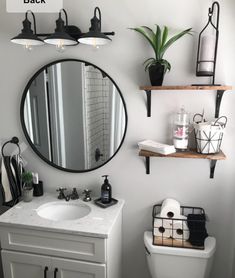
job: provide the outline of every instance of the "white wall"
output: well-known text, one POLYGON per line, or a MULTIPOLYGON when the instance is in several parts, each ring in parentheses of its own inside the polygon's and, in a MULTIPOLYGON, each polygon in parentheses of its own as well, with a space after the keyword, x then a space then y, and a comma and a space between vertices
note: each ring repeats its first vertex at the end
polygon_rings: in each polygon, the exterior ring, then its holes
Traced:
MULTIPOLYGON (((212 1, 206 0, 147 0, 143 1, 127 0, 120 1, 100 0, 93 1, 79 0, 64 0, 64 6, 68 13, 70 23, 79 25, 83 32, 89 28, 89 21, 93 14, 93 8, 97 5, 101 8, 103 21, 103 30, 117 32, 111 44, 97 51, 82 45, 69 48, 62 54, 56 52, 52 47, 46 46, 36 49, 31 53, 24 52, 20 47, 8 41, 21 30, 22 14, 6 14, 5 9, 5 1, 1 1, 0 12, 0 95, 0 139, 7 139, 14 135, 27 144, 20 125, 19 112, 20 99, 25 85, 34 72, 48 62, 62 58, 78 58, 92 62, 106 71, 118 84, 124 96, 127 106, 129 120, 127 134, 124 144, 114 159, 103 167, 90 173, 74 174, 59 171, 48 166, 34 154, 29 147, 23 154, 29 162, 32 169, 39 172, 48 190, 55 192, 56 187, 66 185, 92 188, 98 195, 102 181, 101 174, 109 174, 114 196, 126 199, 123 223, 123 249, 124 271, 123 278, 138 278, 149 277, 145 259, 143 244, 143 232, 151 227, 151 206, 166 197, 176 198, 184 205, 203 206, 210 218, 208 229, 210 233, 216 236, 218 245, 212 278, 230 278, 232 274, 233 248, 232 220, 234 207, 235 159, 234 153, 235 131, 235 94, 229 92, 225 93, 221 108, 221 115, 227 115, 229 121, 226 135, 222 146, 227 156, 227 161, 218 162, 214 180, 209 179, 209 164, 208 160, 162 159, 153 159, 151 165, 151 175, 145 175, 144 161, 138 157, 136 143, 146 137, 160 141, 169 141, 169 117, 183 104, 191 113, 200 112, 204 108, 208 116, 212 116, 214 112, 215 92, 162 92, 154 93, 152 103, 152 118, 146 118, 145 95, 138 90, 138 86, 150 83, 141 63, 152 54, 150 48, 138 35, 126 28, 144 25, 152 26, 156 23, 179 29, 193 27, 196 35, 186 37, 177 42, 167 53, 167 57, 172 64, 172 69, 165 79, 165 84, 182 84, 201 83, 195 76, 195 62, 197 43, 197 34, 207 21, 207 10, 212 1)), ((217 72, 217 82, 235 85, 234 63, 235 59, 234 8, 233 0, 221 0, 221 32, 217 72)), ((58 15, 38 14, 37 18, 38 32, 47 32, 54 30, 54 20, 58 15)))

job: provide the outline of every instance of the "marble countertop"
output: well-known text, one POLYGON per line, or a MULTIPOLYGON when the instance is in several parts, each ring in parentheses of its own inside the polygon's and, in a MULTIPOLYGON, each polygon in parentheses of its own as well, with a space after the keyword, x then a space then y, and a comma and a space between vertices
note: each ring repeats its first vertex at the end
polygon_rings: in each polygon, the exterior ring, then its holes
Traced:
POLYGON ((81 200, 70 200, 69 203, 79 203, 88 205, 92 211, 88 215, 79 219, 71 220, 66 220, 58 221, 50 220, 40 217, 37 213, 37 209, 42 205, 51 202, 67 202, 64 200, 58 200, 56 196, 47 193, 40 197, 34 197, 32 201, 27 203, 22 201, 6 212, 0 216, 0 226, 10 226, 15 227, 58 232, 74 234, 104 238, 108 237, 112 228, 121 212, 124 204, 124 200, 119 200, 117 204, 113 206, 104 209, 99 207, 95 205, 93 201, 89 202, 84 202, 81 200))

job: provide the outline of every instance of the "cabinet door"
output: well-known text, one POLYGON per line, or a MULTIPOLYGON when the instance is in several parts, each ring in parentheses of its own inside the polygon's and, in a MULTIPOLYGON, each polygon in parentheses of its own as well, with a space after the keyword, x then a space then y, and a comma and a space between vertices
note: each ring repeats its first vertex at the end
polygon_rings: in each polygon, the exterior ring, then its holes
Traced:
POLYGON ((30 254, 18 252, 8 251, 2 250, 1 252, 2 258, 4 277, 5 278, 48 278, 49 276, 48 271, 46 271, 46 268, 50 269, 51 263, 51 257, 30 254))
POLYGON ((91 263, 83 261, 78 261, 67 259, 62 259, 52 258, 52 268, 54 272, 54 277, 57 278, 106 278, 106 269, 105 264, 101 264, 91 263))

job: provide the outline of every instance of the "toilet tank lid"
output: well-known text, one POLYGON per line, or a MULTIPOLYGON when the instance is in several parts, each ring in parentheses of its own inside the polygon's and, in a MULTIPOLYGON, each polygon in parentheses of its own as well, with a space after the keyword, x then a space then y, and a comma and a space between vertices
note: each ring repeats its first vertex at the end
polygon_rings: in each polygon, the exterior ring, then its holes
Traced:
POLYGON ((197 249, 183 248, 173 247, 161 246, 157 246, 152 244, 153 239, 152 238, 152 232, 148 231, 147 230, 144 234, 144 243, 150 253, 162 254, 169 255, 186 256, 191 257, 210 258, 214 254, 216 247, 216 239, 213 237, 207 237, 205 241, 205 249, 203 250, 197 249))

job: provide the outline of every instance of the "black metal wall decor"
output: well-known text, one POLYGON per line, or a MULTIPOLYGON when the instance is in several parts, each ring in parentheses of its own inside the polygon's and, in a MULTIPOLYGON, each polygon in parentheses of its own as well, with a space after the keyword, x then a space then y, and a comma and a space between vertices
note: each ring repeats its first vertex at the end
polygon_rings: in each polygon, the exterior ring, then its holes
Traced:
POLYGON ((80 29, 76 26, 72 25, 68 25, 68 19, 67 12, 62 8, 59 13, 59 17, 56 21, 56 26, 54 34, 48 33, 37 33, 36 28, 36 22, 34 13, 30 10, 25 13, 25 20, 21 23, 23 23, 23 28, 20 34, 15 37, 11 39, 11 42, 23 45, 27 50, 31 50, 32 46, 36 46, 43 45, 44 43, 48 44, 55 45, 58 51, 63 51, 65 48, 65 46, 73 46, 78 44, 79 42, 85 44, 91 45, 95 47, 106 44, 112 40, 107 36, 114 36, 116 32, 101 32, 101 12, 97 6, 94 11, 94 16, 91 20, 91 26, 89 32, 83 34, 80 29), (28 18, 29 13, 33 16, 34 30, 31 29, 31 23, 28 18), (65 17, 65 23, 62 17, 62 11, 65 17), (99 16, 97 18, 96 13, 98 12, 99 16), (39 37, 45 38, 41 40, 39 37))
POLYGON ((215 85, 215 74, 216 64, 217 52, 219 33, 219 25, 220 7, 218 2, 213 2, 212 6, 209 9, 208 17, 208 21, 206 25, 200 33, 198 43, 197 59, 196 72, 196 76, 212 77, 211 85, 215 85))

